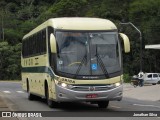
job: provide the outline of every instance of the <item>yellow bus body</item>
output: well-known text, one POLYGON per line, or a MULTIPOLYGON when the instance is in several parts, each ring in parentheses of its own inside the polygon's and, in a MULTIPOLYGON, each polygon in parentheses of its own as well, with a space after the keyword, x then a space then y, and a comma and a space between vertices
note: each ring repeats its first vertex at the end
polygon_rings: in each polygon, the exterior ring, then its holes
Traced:
MULTIPOLYGON (((123 91, 122 82, 123 82, 122 78, 122 74, 118 76, 107 79, 91 80, 74 79, 56 75, 51 69, 49 62, 49 54, 48 37, 49 39, 47 27, 51 27, 55 29, 66 30, 79 30, 79 31, 83 30, 97 31, 99 30, 104 31, 102 30, 108 31, 113 30, 117 30, 117 27, 110 21, 105 19, 95 18, 82 18, 76 17, 74 18, 56 18, 50 19, 45 22, 34 29, 23 37, 23 41, 33 35, 42 30, 46 30, 46 53, 37 56, 37 55, 24 58, 23 55, 21 56, 22 74, 22 88, 27 91, 28 91, 33 94, 40 96, 45 97, 45 83, 47 83, 48 84, 49 98, 55 101, 60 101, 57 97, 56 85, 56 81, 74 85, 103 85, 113 85, 117 83, 121 83, 119 84, 121 85, 114 88, 113 89, 114 90, 118 88, 119 88, 119 92, 113 92, 113 94, 109 93, 112 91, 112 89, 108 90, 107 89, 106 95, 109 101, 110 100, 121 100, 122 96, 122 89, 123 91), (107 96, 107 92, 108 94, 110 96, 107 96)), ((83 98, 78 100, 80 101, 87 101, 87 99, 83 98)), ((103 91, 94 91, 96 93, 105 92, 103 91)), ((87 93, 93 93, 93 91, 90 91, 87 93)), ((84 91, 80 94, 85 93, 84 91)), ((71 101, 73 100, 69 100, 67 101, 71 101)), ((129 46, 129 42, 128 45, 126 46, 129 46)))

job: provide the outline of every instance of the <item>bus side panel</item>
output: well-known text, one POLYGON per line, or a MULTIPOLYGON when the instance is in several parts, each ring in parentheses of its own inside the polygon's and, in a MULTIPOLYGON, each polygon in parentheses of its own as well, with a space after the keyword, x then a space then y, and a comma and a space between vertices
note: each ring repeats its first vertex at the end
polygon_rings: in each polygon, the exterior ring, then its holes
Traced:
POLYGON ((27 91, 27 79, 26 79, 28 75, 26 74, 28 73, 21 73, 22 79, 22 89, 26 91, 27 91))
POLYGON ((48 74, 46 70, 46 69, 48 66, 49 65, 48 60, 48 54, 43 54, 45 55, 41 55, 27 58, 21 58, 22 72, 22 88, 25 90, 27 90, 27 79, 28 81, 29 91, 36 94, 43 96, 45 95, 44 88, 44 81, 48 79, 48 77, 47 79, 48 74))
POLYGON ((45 80, 46 80, 48 85, 49 95, 50 99, 56 100, 56 96, 55 83, 53 79, 51 79, 50 75, 47 73, 22 73, 22 86, 23 90, 27 91, 27 79, 29 83, 29 87, 30 91, 29 89, 30 92, 39 96, 45 97, 45 80))

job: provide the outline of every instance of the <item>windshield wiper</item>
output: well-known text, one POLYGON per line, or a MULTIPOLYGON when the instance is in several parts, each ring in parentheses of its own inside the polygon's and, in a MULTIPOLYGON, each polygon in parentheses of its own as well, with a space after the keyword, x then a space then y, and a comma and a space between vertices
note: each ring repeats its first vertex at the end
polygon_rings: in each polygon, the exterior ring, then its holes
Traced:
POLYGON ((81 61, 80 65, 79 65, 75 75, 74 74, 74 79, 76 79, 77 75, 78 75, 81 68, 83 64, 87 59, 87 55, 86 53, 81 61))
POLYGON ((102 60, 97 51, 97 44, 96 46, 96 55, 95 55, 98 59, 98 61, 103 72, 107 79, 108 77, 109 79, 109 75, 107 70, 102 60))

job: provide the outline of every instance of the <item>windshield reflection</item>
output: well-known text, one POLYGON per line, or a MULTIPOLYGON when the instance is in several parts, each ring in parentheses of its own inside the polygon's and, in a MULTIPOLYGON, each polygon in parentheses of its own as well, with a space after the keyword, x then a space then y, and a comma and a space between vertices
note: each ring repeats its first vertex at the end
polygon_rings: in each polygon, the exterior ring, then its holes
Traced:
POLYGON ((56 34, 56 38, 58 45, 57 50, 58 48, 57 67, 57 71, 74 75, 74 76, 83 75, 96 75, 96 76, 100 75, 104 75, 109 76, 110 73, 113 73, 121 70, 120 65, 120 57, 118 45, 118 40, 117 33, 115 32, 65 32, 57 31, 56 34))

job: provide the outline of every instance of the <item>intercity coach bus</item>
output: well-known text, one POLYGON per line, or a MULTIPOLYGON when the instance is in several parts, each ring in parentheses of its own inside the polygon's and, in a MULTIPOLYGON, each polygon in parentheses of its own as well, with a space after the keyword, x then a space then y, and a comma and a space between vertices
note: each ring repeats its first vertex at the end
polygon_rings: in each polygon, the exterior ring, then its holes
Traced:
POLYGON ((122 33, 118 33, 117 27, 110 21, 105 19, 95 18, 89 18, 73 17, 69 18, 65 18, 53 18, 48 20, 34 29, 23 37, 22 44, 22 54, 21 58, 22 72, 22 88, 28 92, 28 99, 31 100, 35 99, 37 95, 38 96, 45 98, 49 107, 55 107, 56 104, 62 102, 72 102, 76 101, 83 102, 89 102, 97 104, 99 108, 107 108, 109 101, 115 100, 119 101, 122 99, 123 83, 123 78, 122 72, 123 68, 122 61, 122 48, 120 43, 123 43, 124 49, 126 53, 130 51, 130 43, 128 37, 122 33))

